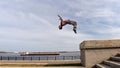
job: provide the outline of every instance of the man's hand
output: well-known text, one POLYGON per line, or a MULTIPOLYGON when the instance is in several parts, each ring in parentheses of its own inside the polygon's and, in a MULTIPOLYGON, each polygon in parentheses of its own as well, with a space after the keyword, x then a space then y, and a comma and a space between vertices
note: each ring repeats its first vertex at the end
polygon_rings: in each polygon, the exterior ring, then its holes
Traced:
POLYGON ((59 14, 58 17, 61 17, 59 14))
POLYGON ((58 16, 61 21, 62 19, 62 18, 59 14, 58 16))

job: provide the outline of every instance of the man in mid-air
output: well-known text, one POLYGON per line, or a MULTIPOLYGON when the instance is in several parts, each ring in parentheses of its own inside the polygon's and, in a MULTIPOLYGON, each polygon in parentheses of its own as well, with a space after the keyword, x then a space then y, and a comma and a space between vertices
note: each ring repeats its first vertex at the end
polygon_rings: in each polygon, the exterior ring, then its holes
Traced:
POLYGON ((61 22, 60 21, 59 29, 61 30, 63 26, 67 25, 68 24, 73 26, 73 29, 74 33, 77 33, 76 28, 77 30, 77 22, 70 20, 63 20, 61 16, 59 14, 58 16, 59 18, 61 22))

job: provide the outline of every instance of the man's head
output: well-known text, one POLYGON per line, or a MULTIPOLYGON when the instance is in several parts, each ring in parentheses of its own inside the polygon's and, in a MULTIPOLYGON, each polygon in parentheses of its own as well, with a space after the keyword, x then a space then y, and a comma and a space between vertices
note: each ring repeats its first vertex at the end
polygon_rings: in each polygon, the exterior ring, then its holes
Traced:
POLYGON ((60 24, 58 28, 61 30, 62 28, 62 26, 60 24))

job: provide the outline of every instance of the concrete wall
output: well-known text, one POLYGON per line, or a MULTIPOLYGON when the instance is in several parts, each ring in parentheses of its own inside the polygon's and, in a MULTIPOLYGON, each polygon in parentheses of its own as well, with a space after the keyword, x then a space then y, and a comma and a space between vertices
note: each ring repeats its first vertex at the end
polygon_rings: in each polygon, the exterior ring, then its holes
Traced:
POLYGON ((113 56, 117 54, 118 53, 120 53, 120 40, 93 40, 91 41, 84 41, 80 44, 81 56, 81 62, 85 67, 86 68, 90 68, 96 64, 102 62, 104 60, 106 60, 110 58, 110 56, 113 56))

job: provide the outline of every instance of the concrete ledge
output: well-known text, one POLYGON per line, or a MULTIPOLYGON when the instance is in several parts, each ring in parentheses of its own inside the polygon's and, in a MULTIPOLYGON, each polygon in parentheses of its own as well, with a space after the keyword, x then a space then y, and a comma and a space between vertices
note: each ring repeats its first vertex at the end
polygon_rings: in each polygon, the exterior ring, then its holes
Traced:
POLYGON ((99 63, 110 58, 112 56, 117 55, 115 54, 120 53, 120 40, 90 40, 88 41, 84 41, 80 44, 81 56, 81 62, 84 67, 85 65, 85 68, 92 68, 94 65, 99 63))
POLYGON ((120 48, 120 40, 91 40, 87 41, 83 41, 80 45, 80 49, 82 50, 83 49, 109 49, 114 48, 112 49, 116 48, 120 48))

